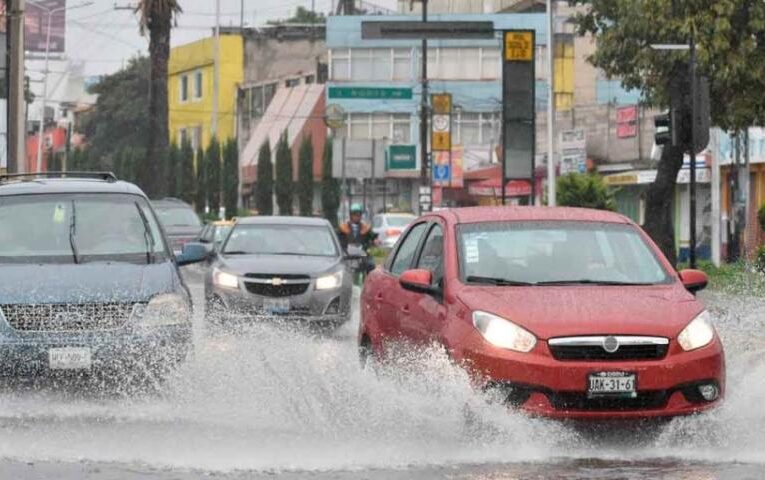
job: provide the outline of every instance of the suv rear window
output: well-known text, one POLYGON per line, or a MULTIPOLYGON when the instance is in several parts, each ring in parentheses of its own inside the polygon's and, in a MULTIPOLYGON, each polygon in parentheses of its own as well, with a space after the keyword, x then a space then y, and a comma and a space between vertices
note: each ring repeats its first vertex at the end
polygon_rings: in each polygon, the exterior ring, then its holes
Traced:
POLYGON ((202 225, 201 221, 192 208, 182 205, 175 206, 159 205, 153 205, 161 222, 165 227, 178 226, 190 226, 197 227, 202 225))

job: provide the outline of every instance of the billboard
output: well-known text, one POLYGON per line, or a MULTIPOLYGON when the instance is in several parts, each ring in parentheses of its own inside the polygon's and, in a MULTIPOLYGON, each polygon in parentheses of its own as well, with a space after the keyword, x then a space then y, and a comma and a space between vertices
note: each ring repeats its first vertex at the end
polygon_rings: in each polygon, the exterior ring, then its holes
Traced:
POLYGON ((65 10, 66 4, 66 0, 35 0, 36 3, 26 2, 25 11, 25 50, 32 52, 45 52, 49 12, 54 12, 50 18, 51 22, 50 39, 50 52, 57 53, 62 53, 65 51, 66 15, 65 10))

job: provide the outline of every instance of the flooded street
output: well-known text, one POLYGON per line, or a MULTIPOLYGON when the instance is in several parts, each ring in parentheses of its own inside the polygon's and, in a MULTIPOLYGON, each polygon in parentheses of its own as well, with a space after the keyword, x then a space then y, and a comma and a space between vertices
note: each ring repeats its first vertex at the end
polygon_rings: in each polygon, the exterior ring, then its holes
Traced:
MULTIPOLYGON (((371 372, 359 368, 354 337, 357 318, 329 338, 259 326, 239 335, 207 336, 200 309, 195 314, 196 356, 156 392, 125 393, 119 389, 77 388, 47 384, 4 385, 0 395, 0 478, 123 479, 267 478, 468 479, 609 478, 728 479, 765 478, 765 411, 762 407, 765 385, 765 300, 752 298, 736 298, 711 292, 704 294, 724 341, 728 363, 727 398, 722 408, 706 415, 676 419, 663 425, 604 425, 594 432, 547 420, 533 419, 487 402, 467 385, 467 376, 436 351, 404 359, 395 371, 371 372)), ((197 303, 203 291, 197 275, 192 271, 189 280, 197 303)))

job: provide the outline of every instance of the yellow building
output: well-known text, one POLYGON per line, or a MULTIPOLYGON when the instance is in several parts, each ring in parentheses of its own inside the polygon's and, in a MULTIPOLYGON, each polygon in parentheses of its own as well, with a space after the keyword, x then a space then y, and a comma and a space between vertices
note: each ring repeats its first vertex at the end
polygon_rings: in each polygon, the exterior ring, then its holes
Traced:
MULTIPOLYGON (((196 150, 199 146, 206 147, 212 138, 214 58, 214 38, 210 37, 176 47, 171 49, 168 71, 169 132, 171 141, 180 145, 184 139, 189 139, 196 150)), ((217 138, 223 141, 236 137, 236 122, 235 109, 238 84, 242 82, 244 73, 243 38, 238 34, 220 34, 220 61, 219 94, 217 122, 217 138)))

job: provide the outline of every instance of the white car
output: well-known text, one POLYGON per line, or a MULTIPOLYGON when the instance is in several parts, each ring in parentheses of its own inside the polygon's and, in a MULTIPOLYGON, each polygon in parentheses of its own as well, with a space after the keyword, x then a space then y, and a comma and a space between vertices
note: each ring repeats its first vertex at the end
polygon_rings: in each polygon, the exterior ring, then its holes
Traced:
POLYGON ((410 223, 414 221, 417 217, 413 214, 401 213, 387 213, 375 215, 372 224, 373 231, 377 234, 380 241, 380 245, 384 248, 392 248, 400 236, 410 223))

